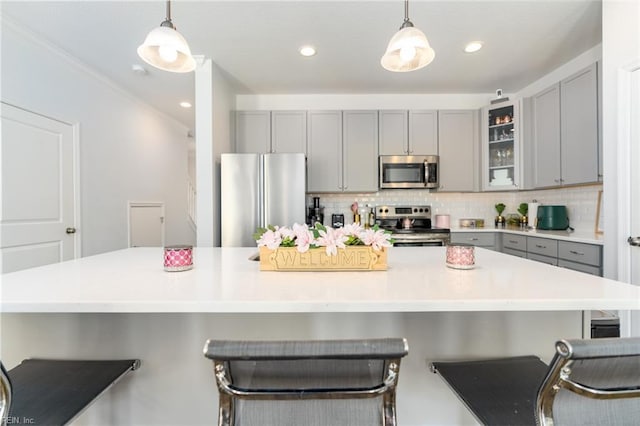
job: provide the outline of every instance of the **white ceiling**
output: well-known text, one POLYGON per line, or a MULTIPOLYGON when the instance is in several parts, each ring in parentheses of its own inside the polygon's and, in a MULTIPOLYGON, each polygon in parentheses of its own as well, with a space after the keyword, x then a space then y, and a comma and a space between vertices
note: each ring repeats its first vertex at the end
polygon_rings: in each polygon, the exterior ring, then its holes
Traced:
MULTIPOLYGON (((380 59, 389 40, 404 20, 403 1, 312 1, 197 1, 173 0, 172 21, 188 41, 193 53, 210 58, 233 79, 242 93, 280 94, 409 93, 493 93, 499 87, 506 93, 518 90, 602 41, 601 0, 504 0, 500 1, 410 0, 408 13, 414 25, 425 33, 436 53, 435 59, 428 67, 409 73, 392 73, 380 67, 380 59), (319 54, 310 58, 300 57, 297 48, 306 43, 315 45, 319 54), (484 48, 476 54, 465 54, 462 49, 471 40, 483 40, 484 48)), ((165 1, 89 1, 39 2, 2 0, 1 5, 3 18, 47 39, 135 95, 188 126, 193 128, 193 110, 179 108, 179 100, 194 100, 194 74, 173 74, 149 67, 136 55, 136 49, 151 29, 159 25, 165 16, 165 1), (149 74, 142 76, 131 72, 132 64, 144 64, 149 74)))

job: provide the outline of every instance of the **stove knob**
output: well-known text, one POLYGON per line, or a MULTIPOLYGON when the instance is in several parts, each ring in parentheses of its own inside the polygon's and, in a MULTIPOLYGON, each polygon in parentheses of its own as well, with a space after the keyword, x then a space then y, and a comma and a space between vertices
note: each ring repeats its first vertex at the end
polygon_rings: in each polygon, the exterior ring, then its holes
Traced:
POLYGON ((418 211, 418 209, 416 208, 414 208, 414 213, 417 213, 418 211))
POLYGON ((387 213, 390 211, 387 209, 385 209, 384 212, 387 213))
POLYGON ((419 210, 421 214, 423 211, 423 209, 421 208, 419 210))

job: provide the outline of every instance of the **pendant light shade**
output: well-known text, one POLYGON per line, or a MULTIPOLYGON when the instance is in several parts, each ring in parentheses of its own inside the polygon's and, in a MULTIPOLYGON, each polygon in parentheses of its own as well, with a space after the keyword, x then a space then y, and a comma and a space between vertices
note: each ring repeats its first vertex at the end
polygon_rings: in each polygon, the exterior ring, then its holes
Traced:
POLYGON ((395 72, 406 72, 416 70, 424 67, 433 61, 435 54, 423 32, 413 26, 413 24, 408 17, 408 0, 405 0, 405 19, 400 29, 392 38, 389 43, 386 51, 381 60, 381 64, 385 69, 395 72))
POLYGON ((183 36, 177 31, 171 21, 170 6, 170 2, 167 0, 167 16, 160 26, 152 30, 147 36, 143 44, 138 47, 137 52, 142 59, 149 64, 157 68, 167 71, 181 73, 189 72, 195 69, 196 64, 189 47, 183 36))

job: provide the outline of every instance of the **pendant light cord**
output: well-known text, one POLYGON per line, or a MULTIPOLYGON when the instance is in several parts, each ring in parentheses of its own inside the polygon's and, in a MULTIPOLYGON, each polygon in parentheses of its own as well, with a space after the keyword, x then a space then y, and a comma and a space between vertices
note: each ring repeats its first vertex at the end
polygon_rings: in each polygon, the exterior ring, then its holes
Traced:
POLYGON ((414 26, 412 22, 409 19, 409 9, 408 0, 405 0, 405 14, 403 23, 400 28, 401 29, 403 29, 407 27, 412 27, 414 26))
POLYGON ((167 0, 166 5, 166 17, 164 21, 159 25, 162 27, 168 27, 175 30, 176 28, 173 24, 171 20, 171 5, 169 0, 167 0))

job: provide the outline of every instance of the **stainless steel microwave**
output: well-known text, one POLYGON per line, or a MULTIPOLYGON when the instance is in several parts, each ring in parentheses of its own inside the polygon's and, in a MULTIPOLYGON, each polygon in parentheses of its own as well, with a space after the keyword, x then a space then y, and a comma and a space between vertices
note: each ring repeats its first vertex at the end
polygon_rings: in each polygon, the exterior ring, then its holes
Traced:
POLYGON ((427 156, 379 156, 379 189, 402 188, 438 188, 439 166, 439 157, 434 155, 427 156))

